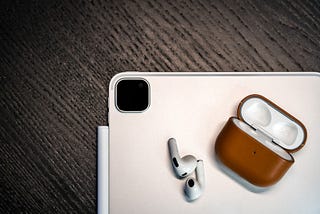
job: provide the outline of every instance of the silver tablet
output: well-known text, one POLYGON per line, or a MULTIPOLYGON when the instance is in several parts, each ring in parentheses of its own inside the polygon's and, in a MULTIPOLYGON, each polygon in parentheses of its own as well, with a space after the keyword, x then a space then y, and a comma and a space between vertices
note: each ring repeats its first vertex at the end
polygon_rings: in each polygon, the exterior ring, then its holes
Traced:
POLYGON ((109 114, 109 127, 98 127, 98 213, 120 214, 127 213, 133 214, 194 213, 311 213, 320 213, 320 164, 320 77, 319 73, 180 73, 155 73, 125 72, 114 76, 110 83, 108 100, 109 114), (238 176, 224 168, 216 159, 214 147, 216 138, 230 116, 236 116, 237 106, 242 99, 251 94, 259 94, 271 100, 303 123, 307 129, 308 137, 304 148, 292 155, 296 161, 280 181, 268 188, 258 189, 251 187, 238 176), (176 138, 182 156, 191 154, 204 161, 206 187, 201 197, 197 201, 189 202, 185 199, 183 189, 185 179, 179 180, 174 174, 169 156, 167 140, 172 137, 176 138), (136 93, 140 94, 137 98, 136 93))

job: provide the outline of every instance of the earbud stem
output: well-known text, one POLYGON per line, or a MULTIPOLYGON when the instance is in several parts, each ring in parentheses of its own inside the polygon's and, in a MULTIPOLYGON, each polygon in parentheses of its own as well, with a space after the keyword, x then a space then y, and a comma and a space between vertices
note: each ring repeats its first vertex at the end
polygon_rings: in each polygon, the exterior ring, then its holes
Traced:
POLYGON ((203 160, 197 160, 197 166, 195 170, 196 178, 200 185, 202 189, 203 189, 205 185, 205 181, 204 168, 203 160))
POLYGON ((174 138, 170 138, 168 141, 169 149, 170 156, 173 157, 177 158, 179 160, 180 158, 177 145, 176 140, 174 138))

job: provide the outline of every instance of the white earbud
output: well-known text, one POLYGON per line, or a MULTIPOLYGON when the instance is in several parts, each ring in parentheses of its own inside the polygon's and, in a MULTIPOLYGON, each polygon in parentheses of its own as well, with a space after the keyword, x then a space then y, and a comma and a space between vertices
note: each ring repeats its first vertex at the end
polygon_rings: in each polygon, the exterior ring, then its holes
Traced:
POLYGON ((195 157, 191 155, 183 156, 185 157, 180 158, 178 150, 176 141, 174 138, 170 138, 168 141, 169 151, 173 167, 178 177, 179 176, 181 178, 185 177, 192 173, 195 169, 197 166, 197 161, 195 157))
POLYGON ((195 200, 200 197, 204 189, 205 184, 204 165, 202 160, 198 160, 196 170, 195 168, 196 179, 192 178, 188 178, 186 181, 184 189, 184 191, 188 200, 192 201, 195 200))

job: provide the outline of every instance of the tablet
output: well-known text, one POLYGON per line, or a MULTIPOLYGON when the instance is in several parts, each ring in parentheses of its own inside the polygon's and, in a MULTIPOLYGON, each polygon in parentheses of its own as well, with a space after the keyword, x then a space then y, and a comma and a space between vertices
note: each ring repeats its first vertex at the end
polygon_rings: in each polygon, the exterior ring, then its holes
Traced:
POLYGON ((98 213, 116 214, 121 213, 140 214, 161 213, 209 213, 320 213, 320 155, 320 74, 311 72, 301 73, 164 73, 142 72, 124 72, 113 77, 109 84, 108 117, 109 127, 98 127, 98 213), (237 108, 242 99, 252 94, 258 94, 270 100, 303 123, 308 133, 304 148, 292 154, 295 162, 281 179, 275 184, 266 188, 260 188, 250 184, 217 160, 215 149, 216 139, 229 118, 237 115, 237 108), (192 155, 204 161, 205 187, 200 198, 191 202, 185 199, 183 188, 187 179, 178 179, 174 173, 168 149, 168 141, 171 137, 176 139, 181 156, 192 155), (139 98, 134 94, 140 93, 139 98))

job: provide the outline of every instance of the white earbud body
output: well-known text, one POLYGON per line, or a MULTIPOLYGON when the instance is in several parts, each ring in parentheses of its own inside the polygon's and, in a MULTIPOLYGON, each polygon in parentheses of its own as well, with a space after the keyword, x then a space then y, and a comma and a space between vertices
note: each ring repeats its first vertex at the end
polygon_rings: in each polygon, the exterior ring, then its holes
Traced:
POLYGON ((191 155, 188 155, 181 158, 180 157, 178 150, 176 141, 173 137, 168 140, 168 144, 170 156, 173 168, 175 172, 178 177, 183 178, 189 175, 194 171, 197 166, 197 161, 195 157, 191 155))
POLYGON ((197 162, 197 166, 195 170, 196 178, 189 178, 187 179, 185 184, 184 191, 188 200, 191 201, 198 199, 201 195, 204 189, 205 184, 204 165, 202 160, 198 160, 197 162))

